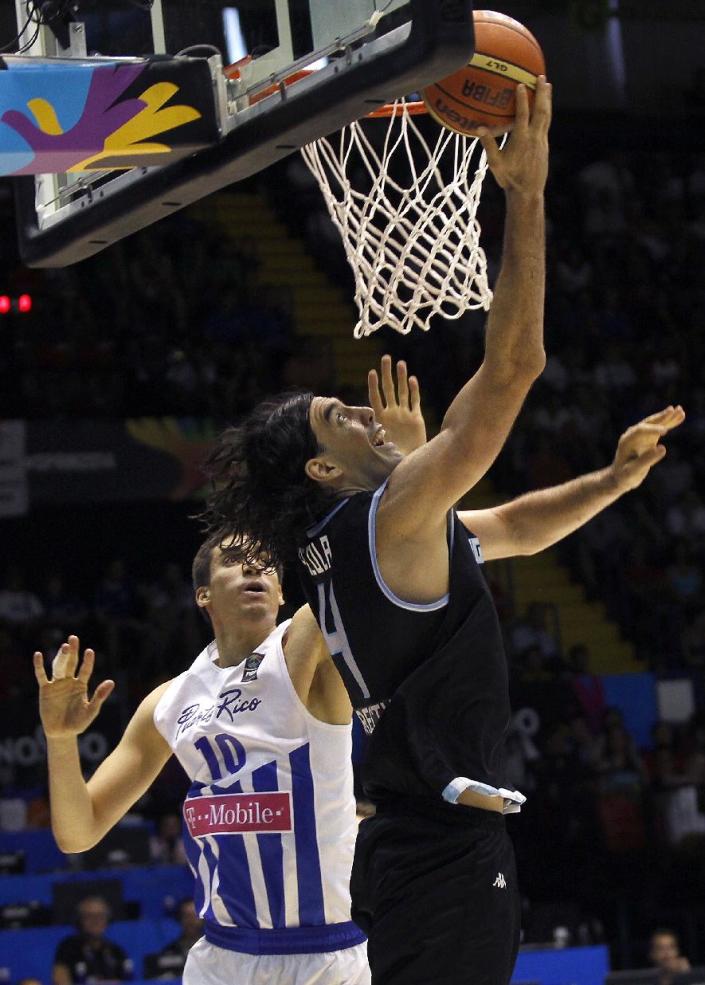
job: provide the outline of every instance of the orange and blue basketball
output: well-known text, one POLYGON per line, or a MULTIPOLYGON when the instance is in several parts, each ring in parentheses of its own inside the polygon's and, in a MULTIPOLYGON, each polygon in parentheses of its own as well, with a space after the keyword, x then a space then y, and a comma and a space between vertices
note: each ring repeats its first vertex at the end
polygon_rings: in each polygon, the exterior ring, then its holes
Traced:
POLYGON ((545 60, 540 46, 530 31, 515 19, 495 11, 476 11, 473 16, 475 35, 475 52, 468 65, 444 79, 425 88, 421 94, 430 114, 443 125, 462 134, 474 135, 479 127, 486 127, 497 136, 511 129, 515 116, 515 96, 517 84, 527 84, 531 105, 538 75, 545 74, 545 60))

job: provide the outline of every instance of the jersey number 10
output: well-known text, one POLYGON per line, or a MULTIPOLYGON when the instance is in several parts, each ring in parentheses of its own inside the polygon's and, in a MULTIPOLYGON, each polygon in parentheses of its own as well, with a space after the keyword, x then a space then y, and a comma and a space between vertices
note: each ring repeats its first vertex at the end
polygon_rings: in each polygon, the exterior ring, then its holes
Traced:
POLYGON ((224 733, 218 733, 213 738, 216 747, 215 749, 210 737, 204 736, 195 741, 194 745, 202 753, 210 771, 213 781, 223 780, 223 775, 233 775, 243 768, 246 762, 246 753, 244 747, 234 736, 224 733))

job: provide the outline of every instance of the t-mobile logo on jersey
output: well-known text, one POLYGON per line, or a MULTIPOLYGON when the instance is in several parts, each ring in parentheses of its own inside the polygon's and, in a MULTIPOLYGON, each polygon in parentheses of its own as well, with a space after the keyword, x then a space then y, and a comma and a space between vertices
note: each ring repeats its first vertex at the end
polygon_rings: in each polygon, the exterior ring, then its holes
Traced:
POLYGON ((298 554, 301 561, 307 568, 310 574, 315 577, 331 569, 332 563, 332 551, 328 537, 324 535, 309 543, 305 548, 299 549, 298 554))
POLYGON ((284 833, 292 831, 291 793, 287 792, 262 792, 249 794, 236 794, 190 798, 184 802, 184 818, 189 832, 193 838, 226 834, 241 834, 251 832, 284 833))

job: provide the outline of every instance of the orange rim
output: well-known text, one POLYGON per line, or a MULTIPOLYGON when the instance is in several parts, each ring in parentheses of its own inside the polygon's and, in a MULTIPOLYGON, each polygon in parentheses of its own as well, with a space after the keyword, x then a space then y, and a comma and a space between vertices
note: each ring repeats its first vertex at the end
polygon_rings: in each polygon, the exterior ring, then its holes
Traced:
POLYGON ((410 102, 388 103, 381 106, 367 114, 367 118, 388 118, 401 115, 405 110, 411 115, 420 115, 427 114, 428 110, 424 101, 414 101, 410 102))

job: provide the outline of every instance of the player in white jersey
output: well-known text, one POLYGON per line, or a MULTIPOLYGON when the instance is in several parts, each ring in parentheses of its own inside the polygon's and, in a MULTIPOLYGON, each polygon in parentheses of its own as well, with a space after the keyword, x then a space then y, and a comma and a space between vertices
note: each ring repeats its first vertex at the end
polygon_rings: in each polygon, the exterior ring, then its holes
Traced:
POLYGON ((86 784, 80 769, 77 738, 95 718, 115 684, 106 680, 87 698, 95 653, 87 648, 79 667, 79 639, 72 635, 59 650, 48 679, 41 652, 33 656, 40 693, 40 713, 47 740, 53 832, 62 851, 81 852, 96 844, 145 792, 174 752, 192 781, 184 806, 184 840, 196 883, 196 906, 204 921, 204 937, 191 948, 184 973, 184 985, 367 985, 369 979, 364 936, 350 920, 349 881, 356 831, 351 760, 351 706, 308 606, 277 628, 276 618, 282 599, 278 574, 242 563, 220 547, 217 538, 204 544, 193 561, 197 605, 210 617, 216 638, 184 673, 155 689, 139 706, 119 744, 86 784))

